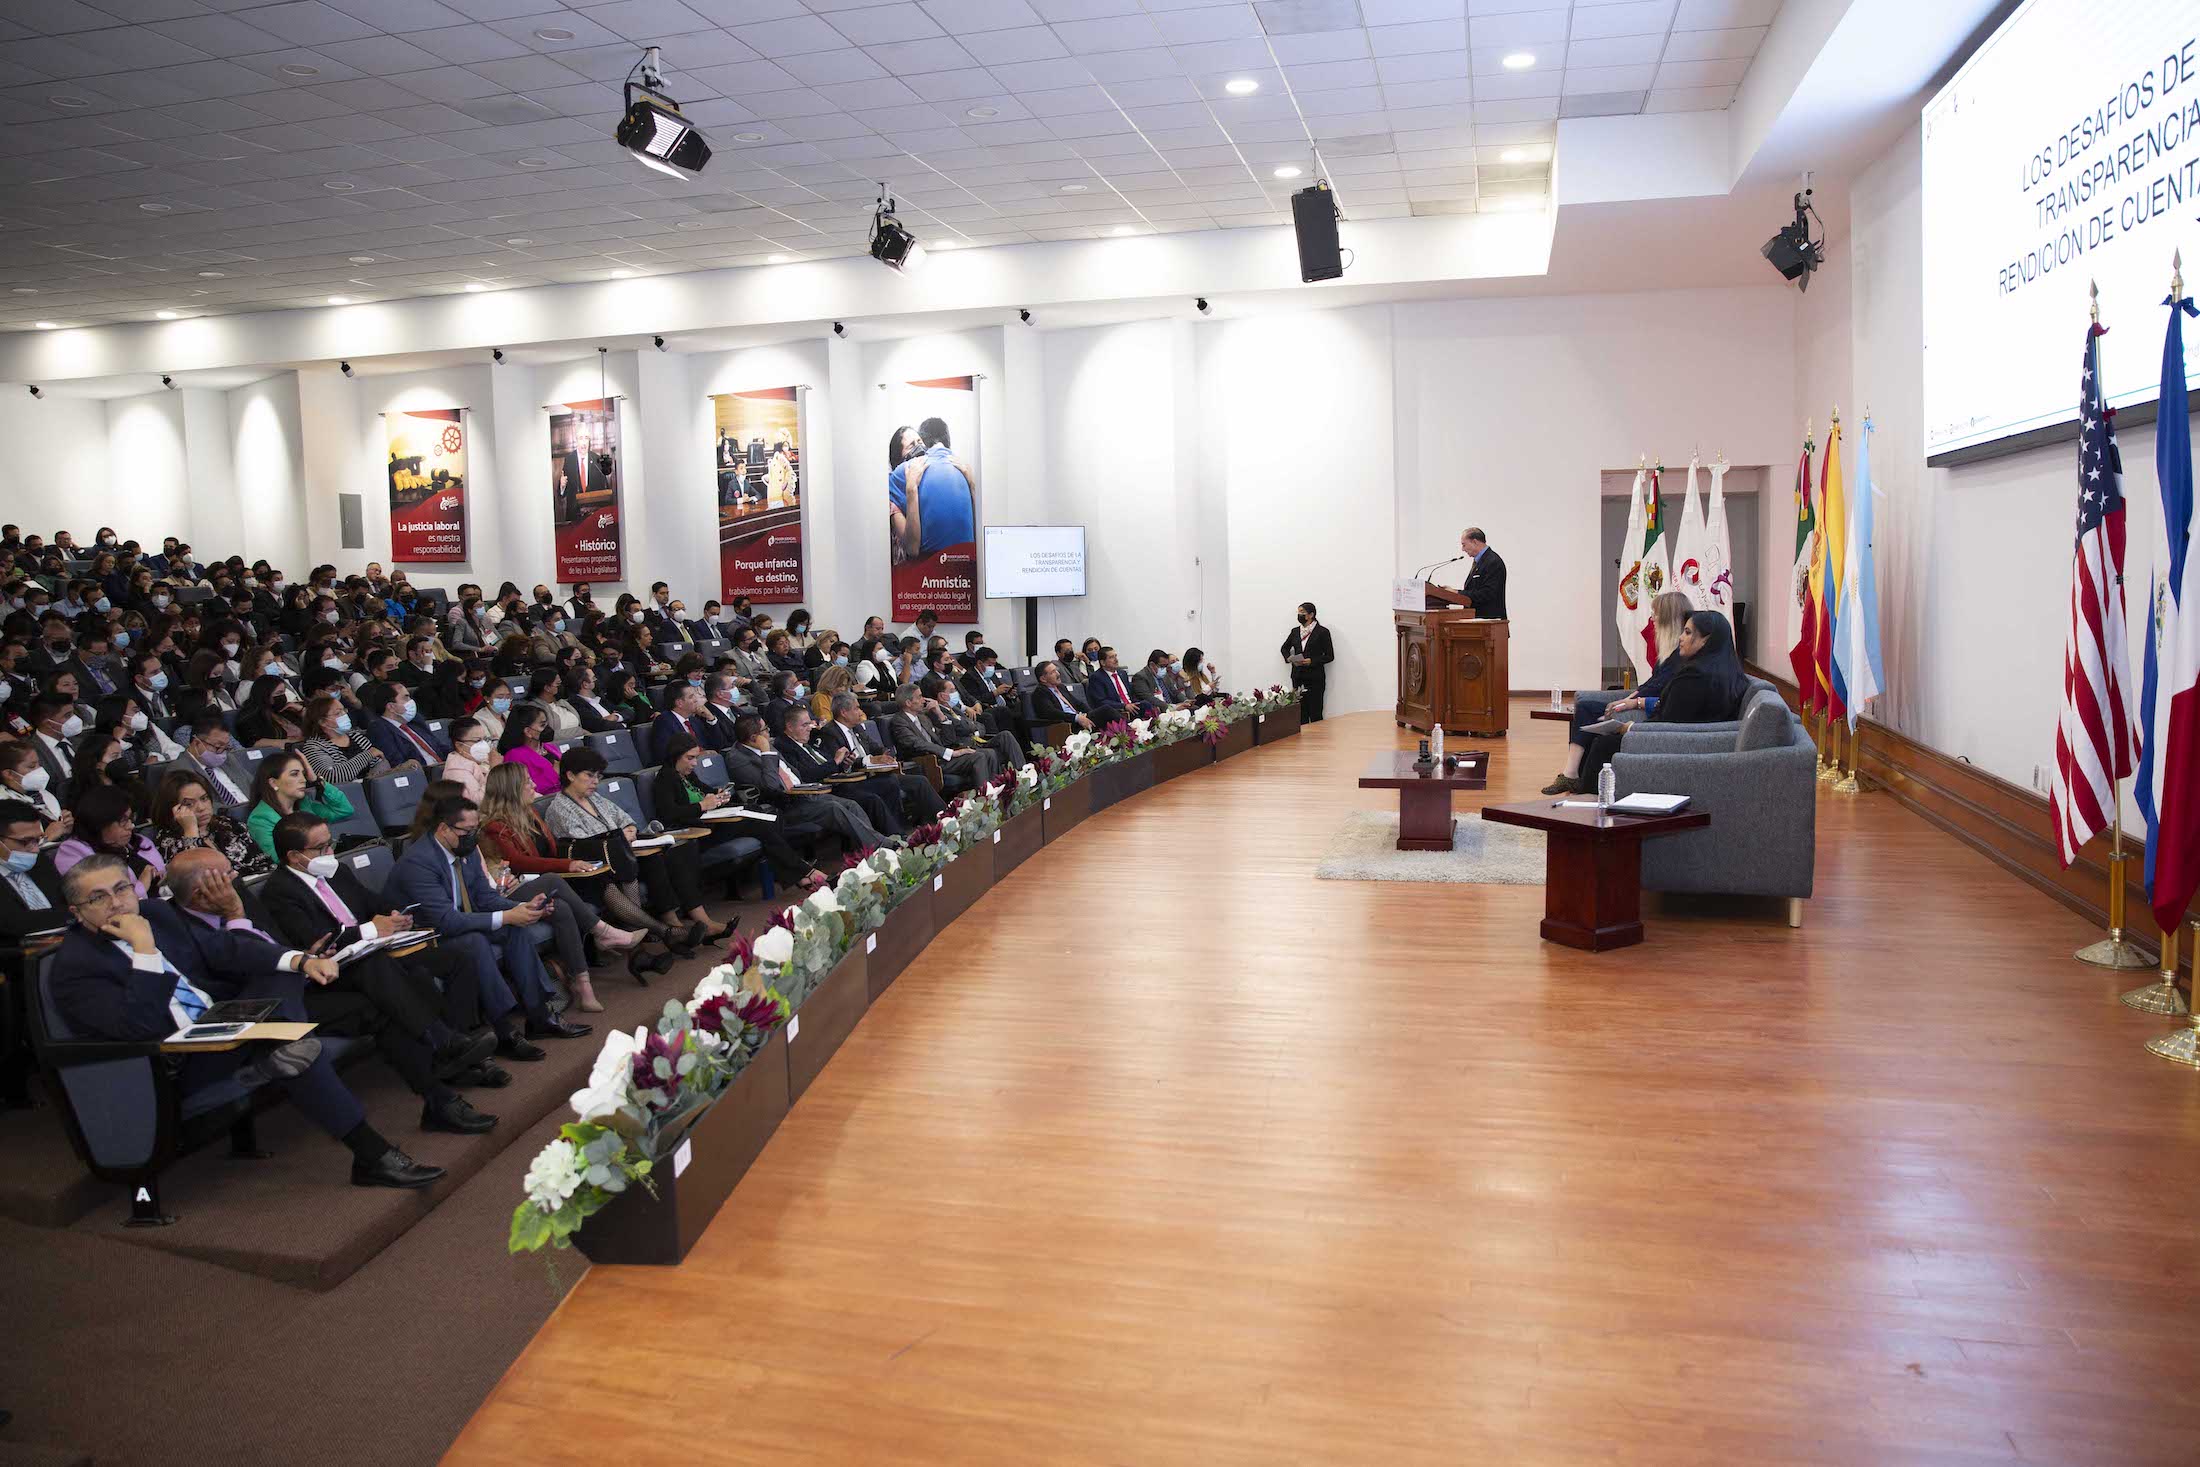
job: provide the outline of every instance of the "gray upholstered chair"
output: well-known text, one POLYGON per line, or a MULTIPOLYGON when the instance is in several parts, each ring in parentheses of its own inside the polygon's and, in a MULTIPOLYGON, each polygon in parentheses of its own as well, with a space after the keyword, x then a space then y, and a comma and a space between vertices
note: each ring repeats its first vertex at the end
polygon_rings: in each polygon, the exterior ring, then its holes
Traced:
POLYGON ((1758 684, 1746 699, 1742 718, 1733 723, 1705 725, 1645 725, 1630 732, 1611 762, 1620 794, 1644 792, 1689 795, 1691 808, 1712 815, 1711 826, 1645 842, 1642 859, 1645 890, 1788 897, 1790 925, 1801 925, 1801 902, 1813 893, 1817 754, 1804 727, 1770 684, 1758 684))

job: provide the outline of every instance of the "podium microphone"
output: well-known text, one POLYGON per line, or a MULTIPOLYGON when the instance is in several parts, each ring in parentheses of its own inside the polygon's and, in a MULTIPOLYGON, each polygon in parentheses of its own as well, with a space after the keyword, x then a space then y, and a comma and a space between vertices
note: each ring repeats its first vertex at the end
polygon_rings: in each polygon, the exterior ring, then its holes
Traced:
POLYGON ((1435 570, 1444 568, 1455 563, 1459 560, 1468 558, 1464 553, 1448 559, 1433 563, 1418 570, 1413 575, 1413 579, 1424 579, 1435 570))

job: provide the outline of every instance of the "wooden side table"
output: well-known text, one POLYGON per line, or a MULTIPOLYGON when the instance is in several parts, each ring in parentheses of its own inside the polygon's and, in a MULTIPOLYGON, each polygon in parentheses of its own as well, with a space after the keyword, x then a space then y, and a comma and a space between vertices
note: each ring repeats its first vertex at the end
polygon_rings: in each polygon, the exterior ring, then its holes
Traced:
POLYGON ((1644 839, 1710 825, 1708 813, 1687 810, 1664 816, 1620 815, 1554 800, 1484 807, 1481 815, 1487 820, 1543 831, 1548 839, 1546 911, 1540 930, 1543 939, 1588 951, 1604 951, 1641 943, 1644 934, 1640 914, 1640 852, 1644 839))
POLYGON ((1487 788, 1488 756, 1485 751, 1461 751, 1457 765, 1432 767, 1426 774, 1416 768, 1417 753, 1410 750, 1396 750, 1377 755, 1358 782, 1360 788, 1396 789, 1399 793, 1400 823, 1396 849, 1449 851, 1454 848, 1451 795, 1454 790, 1481 791, 1487 788))

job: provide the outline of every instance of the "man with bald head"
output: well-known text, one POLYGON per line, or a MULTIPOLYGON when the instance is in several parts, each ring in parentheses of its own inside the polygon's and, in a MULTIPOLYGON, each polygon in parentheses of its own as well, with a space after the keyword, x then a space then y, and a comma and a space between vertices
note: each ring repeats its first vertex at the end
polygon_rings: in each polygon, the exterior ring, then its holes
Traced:
MULTIPOLYGON (((374 1037, 381 1053, 423 1102, 422 1129, 475 1135, 493 1129, 497 1118, 477 1111, 445 1082, 449 1076, 483 1060, 494 1048, 493 1036, 457 1036, 442 1022, 440 997, 431 978, 386 953, 374 953, 339 968, 327 958, 327 977, 313 976, 301 995, 306 1015, 325 1037, 374 1037)), ((166 881, 173 901, 187 914, 210 927, 228 927, 275 944, 276 939, 252 924, 245 914, 228 857, 217 849, 195 848, 179 852, 168 864, 166 881)), ((321 939, 304 950, 319 953, 335 944, 321 939)), ((383 923, 409 920, 383 917, 383 923)))

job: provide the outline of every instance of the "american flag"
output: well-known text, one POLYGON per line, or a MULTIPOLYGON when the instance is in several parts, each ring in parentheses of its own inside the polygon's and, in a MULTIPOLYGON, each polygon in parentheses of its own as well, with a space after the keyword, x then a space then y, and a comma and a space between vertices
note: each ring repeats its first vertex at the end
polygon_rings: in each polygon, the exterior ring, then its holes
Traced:
POLYGON ((2102 401, 2097 339, 2106 329, 2094 322, 2086 333, 2081 380, 2077 507, 2069 622, 2064 659, 2064 692, 2056 741, 2056 763, 2050 804, 2058 831, 2062 866, 2069 867, 2084 844, 2109 824, 2116 800, 2116 781, 2132 774, 2136 745, 2130 691, 2124 598, 2125 506, 2112 412, 2102 401))

